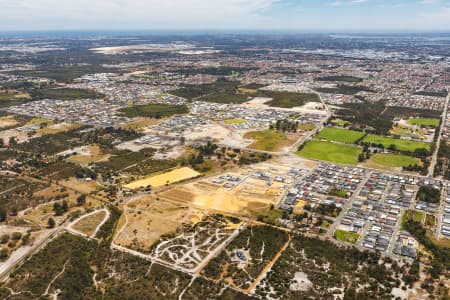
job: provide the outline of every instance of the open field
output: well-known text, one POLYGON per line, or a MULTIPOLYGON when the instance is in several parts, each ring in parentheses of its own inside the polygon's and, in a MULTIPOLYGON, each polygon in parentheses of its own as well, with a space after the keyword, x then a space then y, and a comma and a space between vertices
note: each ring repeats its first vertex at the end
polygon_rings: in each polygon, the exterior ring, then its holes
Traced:
POLYGON ((356 233, 354 233, 337 229, 334 233, 334 235, 338 241, 347 242, 355 245, 359 238, 359 235, 356 233))
POLYGON ((223 121, 225 122, 224 123, 228 125, 238 124, 242 124, 246 122, 245 120, 241 119, 227 119, 223 121))
POLYGON ((101 149, 98 145, 94 144, 93 145, 85 146, 80 147, 76 149, 76 155, 70 156, 67 160, 74 163, 83 164, 89 164, 108 159, 110 155, 102 153, 101 149))
POLYGON ((59 180, 58 184, 69 188, 84 194, 88 194, 97 190, 98 188, 96 181, 92 180, 90 181, 80 180, 74 177, 70 177, 70 178, 63 180, 59 180))
POLYGON ((11 127, 18 124, 18 122, 15 118, 14 116, 8 115, 10 116, 6 116, 0 117, 0 129, 3 128, 11 127))
POLYGON ((431 118, 410 118, 412 119, 408 119, 407 123, 412 125, 416 125, 429 127, 433 127, 435 128, 439 126, 440 121, 439 119, 431 118))
POLYGON ((194 224, 204 218, 207 213, 198 209, 180 205, 174 204, 170 202, 159 200, 159 198, 148 196, 128 203, 124 208, 124 212, 118 224, 122 224, 115 238, 114 242, 118 245, 145 252, 149 251, 151 246, 156 242, 164 235, 175 232, 182 224, 194 224))
POLYGON ((85 234, 88 236, 92 236, 94 233, 98 225, 104 220, 106 216, 106 212, 103 210, 93 214, 83 217, 75 223, 72 227, 75 230, 85 234))
POLYGON ((130 189, 136 189, 149 186, 155 188, 174 183, 197 177, 201 175, 200 173, 187 167, 183 167, 175 170, 158 175, 153 176, 140 180, 127 184, 123 187, 130 189))
POLYGON ((292 108, 302 106, 309 102, 320 102, 320 99, 318 95, 314 93, 305 93, 285 92, 271 91, 263 90, 259 92, 258 96, 263 97, 271 98, 273 99, 265 103, 266 104, 272 107, 288 108, 292 108))
POLYGON ((422 165, 422 162, 417 158, 401 154, 385 154, 379 153, 374 155, 365 163, 368 167, 379 168, 397 168, 406 167, 412 165, 422 165))
POLYGON ((76 124, 61 123, 57 123, 59 124, 51 124, 45 127, 41 128, 36 131, 36 133, 40 135, 44 135, 57 134, 57 133, 69 131, 77 129, 83 126, 76 124))
POLYGON ((245 134, 244 138, 249 139, 253 139, 255 142, 251 144, 248 148, 258 150, 275 152, 280 150, 285 147, 287 147, 291 145, 295 142, 296 138, 289 138, 286 134, 282 132, 278 132, 271 130, 265 130, 263 131, 255 131, 249 132, 245 134))
MULTIPOLYGON (((160 198, 183 203, 190 204, 201 209, 218 211, 243 215, 257 215, 264 214, 269 211, 271 205, 275 204, 282 192, 280 183, 274 182, 272 186, 268 187, 266 181, 248 177, 236 187, 230 189, 225 185, 216 184, 208 180, 204 180, 179 186, 173 188, 158 194, 160 198)), ((239 175, 230 173, 233 177, 239 175)))
POLYGON ((140 117, 136 117, 129 123, 119 126, 122 128, 128 130, 132 130, 141 131, 145 129, 147 127, 151 125, 155 125, 164 120, 164 118, 157 119, 153 118, 140 117))
POLYGON ((302 150, 298 152, 299 155, 306 158, 329 161, 332 162, 348 164, 356 165, 358 162, 358 156, 361 152, 361 148, 356 146, 350 145, 337 144, 329 142, 323 142, 314 140, 307 143, 302 150))
POLYGON ((156 104, 147 104, 143 105, 137 105, 128 107, 121 110, 122 114, 127 117, 132 118, 137 117, 154 118, 158 118, 167 117, 178 114, 184 114, 189 112, 188 106, 184 105, 178 105, 156 104))
POLYGON ((362 141, 375 144, 382 144, 386 148, 390 147, 390 146, 395 144, 396 150, 403 151, 408 151, 412 152, 416 150, 421 148, 429 150, 431 149, 431 144, 427 143, 409 140, 401 139, 396 139, 377 135, 369 134, 362 141))
POLYGON ((336 128, 328 127, 324 129, 315 137, 318 139, 324 139, 324 140, 340 142, 345 143, 352 144, 356 141, 360 139, 364 136, 364 132, 349 130, 340 128, 336 128))

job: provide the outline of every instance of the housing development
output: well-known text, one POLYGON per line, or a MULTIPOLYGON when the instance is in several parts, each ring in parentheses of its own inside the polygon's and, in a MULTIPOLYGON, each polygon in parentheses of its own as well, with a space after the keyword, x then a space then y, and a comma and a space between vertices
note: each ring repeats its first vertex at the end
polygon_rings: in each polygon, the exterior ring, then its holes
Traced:
POLYGON ((450 41, 447 35, 340 35, 288 34, 273 35, 231 34, 160 35, 143 34, 87 35, 78 37, 5 37, 0 40, 0 299, 449 299, 450 253, 450 128, 449 99, 450 77, 450 41))

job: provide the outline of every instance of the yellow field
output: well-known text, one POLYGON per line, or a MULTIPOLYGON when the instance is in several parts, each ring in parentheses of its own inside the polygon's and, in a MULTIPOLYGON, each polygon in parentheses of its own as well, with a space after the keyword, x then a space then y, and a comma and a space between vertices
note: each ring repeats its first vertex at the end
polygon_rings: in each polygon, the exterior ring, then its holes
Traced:
POLYGON ((174 183, 193 178, 200 176, 201 174, 194 170, 187 167, 183 167, 169 172, 154 176, 149 177, 144 179, 133 182, 126 185, 123 187, 130 189, 136 189, 144 187, 150 186, 154 188, 160 187, 169 184, 174 183))

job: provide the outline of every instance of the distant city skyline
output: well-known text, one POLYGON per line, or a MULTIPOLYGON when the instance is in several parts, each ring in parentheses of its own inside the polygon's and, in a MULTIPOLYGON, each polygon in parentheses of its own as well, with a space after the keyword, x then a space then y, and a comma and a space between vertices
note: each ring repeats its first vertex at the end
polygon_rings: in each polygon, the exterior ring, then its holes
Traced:
POLYGON ((429 30, 445 31, 450 30, 450 0, 207 0, 167 0, 163 1, 149 0, 80 0, 76 1, 62 0, 0 0, 0 31, 23 30, 98 30, 121 29, 186 30, 231 30, 236 29, 261 30, 324 31, 408 31, 429 30))

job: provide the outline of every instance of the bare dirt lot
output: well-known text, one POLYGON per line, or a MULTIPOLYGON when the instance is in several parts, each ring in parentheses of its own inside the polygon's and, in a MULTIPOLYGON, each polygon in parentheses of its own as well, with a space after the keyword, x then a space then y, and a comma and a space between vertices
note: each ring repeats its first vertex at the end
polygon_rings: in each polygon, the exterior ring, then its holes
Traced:
POLYGON ((158 194, 160 198, 187 204, 192 205, 201 209, 225 212, 233 214, 248 215, 260 214, 269 210, 271 205, 276 203, 282 193, 282 184, 274 182, 269 186, 265 180, 261 180, 241 173, 228 173, 223 176, 240 177, 240 181, 232 181, 222 180, 217 178, 207 179, 196 182, 178 186, 158 194))
POLYGON ((118 245, 144 252, 149 250, 152 245, 159 240, 161 236, 175 231, 183 224, 194 224, 202 219, 207 213, 198 209, 179 205, 160 200, 153 196, 148 196, 131 202, 125 205, 124 212, 118 224, 122 224, 115 238, 114 243, 118 245))
POLYGON ((0 117, 0 129, 3 128, 9 127, 18 124, 17 120, 15 120, 14 116, 3 116, 5 117, 0 117))

